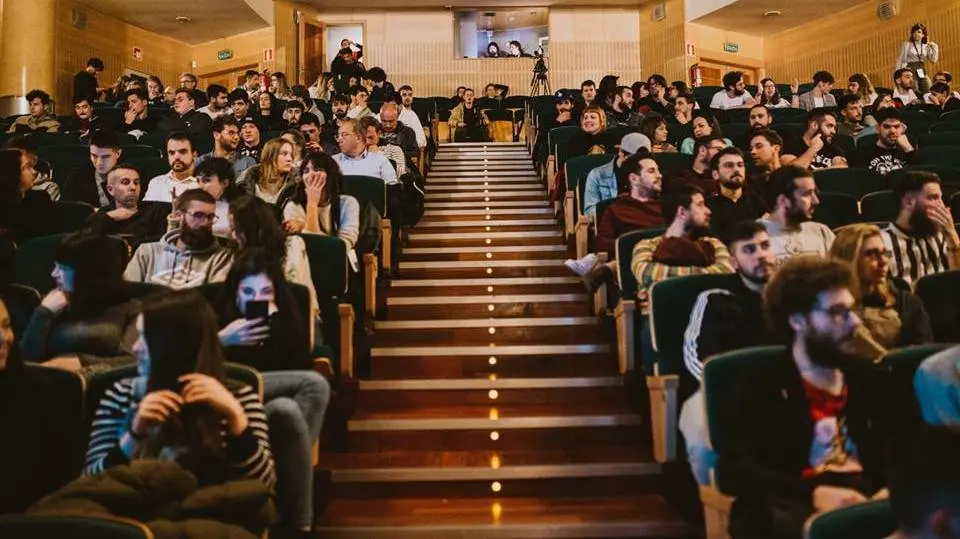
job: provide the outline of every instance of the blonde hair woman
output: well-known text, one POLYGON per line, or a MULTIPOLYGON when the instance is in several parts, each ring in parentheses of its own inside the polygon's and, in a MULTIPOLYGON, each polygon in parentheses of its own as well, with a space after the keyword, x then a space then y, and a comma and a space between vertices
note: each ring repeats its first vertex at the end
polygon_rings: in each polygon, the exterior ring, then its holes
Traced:
POLYGON ((238 185, 242 186, 247 194, 257 197, 269 203, 281 208, 286 199, 291 196, 296 185, 300 180, 299 172, 295 167, 295 151, 292 143, 281 138, 276 138, 269 141, 264 145, 260 158, 260 163, 246 170, 238 181, 238 185))
POLYGON ((873 224, 854 224, 843 227, 838 230, 830 252, 831 257, 850 265, 853 276, 853 292, 858 302, 859 314, 863 322, 855 343, 857 354, 878 360, 888 349, 931 342, 933 338, 930 321, 921 301, 904 286, 897 286, 889 277, 889 262, 890 252, 883 239, 881 230, 873 224))

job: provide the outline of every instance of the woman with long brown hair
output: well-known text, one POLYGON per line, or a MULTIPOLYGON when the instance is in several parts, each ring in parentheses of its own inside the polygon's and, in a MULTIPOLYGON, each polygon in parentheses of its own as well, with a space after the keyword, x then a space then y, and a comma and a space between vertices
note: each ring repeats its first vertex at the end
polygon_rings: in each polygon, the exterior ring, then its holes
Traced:
POLYGON ((932 342, 933 338, 930 321, 921 301, 904 286, 899 286, 889 277, 889 262, 890 252, 883 239, 881 231, 876 225, 862 223, 845 226, 838 230, 830 251, 830 256, 850 265, 853 277, 853 292, 858 302, 859 314, 863 322, 855 342, 858 353, 878 360, 888 349, 932 342))
POLYGON ((271 488, 275 482, 275 466, 269 443, 265 414, 256 389, 227 380, 224 373, 224 354, 218 335, 218 321, 213 309, 197 291, 169 291, 148 300, 136 321, 137 339, 133 348, 138 368, 138 377, 119 381, 106 393, 95 413, 86 460, 85 475, 98 474, 111 467, 146 458, 173 460, 196 475, 203 486, 241 479, 258 479, 271 488))
POLYGON ((237 183, 250 195, 261 199, 280 208, 284 200, 292 195, 294 187, 300 182, 300 175, 295 166, 295 152, 293 144, 286 140, 279 138, 268 141, 263 147, 260 157, 260 163, 245 171, 237 183))

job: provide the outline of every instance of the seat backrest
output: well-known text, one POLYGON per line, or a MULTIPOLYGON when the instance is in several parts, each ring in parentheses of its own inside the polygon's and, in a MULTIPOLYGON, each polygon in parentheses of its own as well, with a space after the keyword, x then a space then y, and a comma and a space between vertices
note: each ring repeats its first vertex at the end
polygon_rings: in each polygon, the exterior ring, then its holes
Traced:
POLYGON ((949 271, 941 273, 926 275, 917 281, 915 285, 915 293, 921 299, 930 318, 935 342, 960 342, 960 335, 955 329, 960 326, 960 271, 949 271))
POLYGON ((736 274, 704 274, 673 277, 653 284, 650 290, 650 330, 654 349, 659 355, 659 374, 680 374, 684 373, 683 360, 683 346, 684 334, 690 318, 690 314, 697 299, 701 292, 712 289, 732 289, 740 277, 736 274))
POLYGON ((948 167, 955 167, 960 168, 960 156, 956 155, 956 152, 943 151, 943 148, 934 147, 928 148, 918 148, 916 156, 916 163, 924 165, 936 165, 948 167))
POLYGON ((870 193, 861 198, 860 203, 861 219, 866 222, 887 221, 893 221, 897 217, 899 210, 899 203, 892 190, 881 191, 870 193))
POLYGON ((807 539, 846 539, 855 537, 859 539, 883 539, 891 536, 897 530, 897 522, 889 500, 880 500, 861 503, 822 513, 811 521, 807 535, 807 539))
POLYGON ((161 158, 163 157, 159 149, 149 145, 143 144, 135 144, 133 145, 126 145, 121 147, 122 155, 122 160, 126 161, 130 160, 152 158, 161 158))
MULTIPOLYGON (((916 165, 907 167, 891 172, 887 177, 888 184, 891 188, 904 178, 908 172, 917 171, 931 172, 936 174, 944 185, 960 186, 960 168, 948 166, 928 165, 916 165)), ((941 147, 940 146, 939 151, 948 152, 951 150, 941 147)))
POLYGON ((29 239, 19 246, 16 257, 15 282, 21 284, 29 286, 35 289, 42 295, 47 293, 54 286, 51 274, 54 267, 54 257, 56 249, 64 234, 56 234, 29 239))
POLYGON ((548 134, 548 147, 550 155, 556 155, 558 147, 565 146, 566 142, 576 133, 580 131, 580 127, 576 126, 564 126, 552 128, 548 134))
POLYGON ((821 191, 819 195, 820 204, 815 210, 813 217, 814 221, 822 223, 833 229, 857 222, 859 218, 857 199, 850 195, 843 193, 837 193, 825 191, 821 191))
POLYGON ((153 534, 146 525, 136 521, 105 515, 93 515, 33 514, 31 515, 8 515, 0 518, 0 536, 12 538, 43 537, 95 537, 99 539, 153 539, 153 534))
MULTIPOLYGON (((572 157, 565 162, 567 189, 572 192, 578 189, 578 186, 585 185, 588 174, 592 170, 611 161, 614 157, 604 154, 597 154, 572 157)), ((582 204, 581 209, 580 213, 582 213, 582 204)))
POLYGON ((912 346, 891 350, 882 358, 881 365, 889 373, 893 394, 889 396, 894 401, 892 408, 900 420, 899 427, 914 429, 923 425, 923 420, 914 388, 914 377, 918 368, 923 361, 932 355, 952 346, 948 344, 941 343, 912 346))
POLYGON ((40 305, 41 297, 38 291, 28 286, 17 284, 11 284, 0 289, 0 299, 2 299, 7 309, 11 319, 11 326, 16 336, 22 336, 36 307, 40 305))
POLYGON ((129 162, 139 170, 141 177, 141 196, 145 195, 150 181, 153 178, 167 173, 170 169, 167 159, 159 157, 151 157, 147 158, 141 158, 133 159, 129 162))
MULTIPOLYGON (((783 346, 766 346, 736 350, 710 357, 704 364, 703 383, 707 423, 711 444, 716 452, 721 452, 729 431, 730 411, 733 395, 737 388, 737 380, 766 361, 775 361, 787 352, 783 346)), ((723 477, 718 473, 717 482, 720 489, 724 490, 723 477)))
POLYGON ((841 169, 827 169, 815 171, 814 176, 819 191, 825 191, 848 194, 858 200, 866 194, 886 189, 887 185, 884 177, 868 169, 854 168, 845 168, 841 169))
POLYGON ((657 163, 660 170, 661 174, 665 176, 669 173, 678 170, 691 168, 693 164, 693 156, 679 153, 659 153, 654 155, 654 159, 657 163))
POLYGON ((335 237, 313 234, 303 234, 299 236, 305 241, 307 255, 310 263, 312 277, 317 296, 341 297, 347 294, 349 265, 347 257, 346 243, 335 237))
POLYGON ((368 202, 373 204, 382 217, 387 217, 386 188, 384 181, 379 178, 369 176, 349 175, 343 176, 342 193, 352 196, 357 199, 361 208, 368 202))
POLYGON ((634 231, 624 234, 618 237, 616 243, 615 254, 617 261, 617 266, 618 280, 620 284, 621 298, 632 300, 636 299, 638 290, 638 286, 631 269, 632 253, 636 244, 645 239, 649 239, 662 235, 664 230, 663 228, 654 228, 634 231))
POLYGON ((84 202, 60 200, 54 203, 54 213, 53 217, 55 229, 58 233, 67 233, 79 230, 84 227, 85 220, 96 210, 91 205, 84 202))
MULTIPOLYGON (((608 199, 599 201, 596 206, 595 215, 595 222, 598 226, 601 221, 605 210, 617 199, 613 199, 608 199)), ((582 210, 582 201, 581 203, 581 212, 582 210)))
POLYGON ((89 164, 89 146, 77 144, 65 144, 63 145, 51 145, 38 147, 37 152, 38 159, 48 162, 51 166, 54 181, 62 187, 65 183, 69 175, 74 169, 89 164))

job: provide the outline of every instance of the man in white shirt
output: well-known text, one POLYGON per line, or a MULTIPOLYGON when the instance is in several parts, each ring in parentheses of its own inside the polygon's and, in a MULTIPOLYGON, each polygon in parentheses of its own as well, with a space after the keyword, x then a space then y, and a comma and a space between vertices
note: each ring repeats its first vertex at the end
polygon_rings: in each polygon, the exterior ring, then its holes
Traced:
MULTIPOLYGON (((417 144, 420 148, 426 147, 427 141, 422 124, 418 116, 412 107, 414 96, 414 92, 411 86, 407 85, 402 85, 399 90, 399 94, 401 99, 401 108, 399 120, 403 125, 411 128, 416 136, 417 144)), ((377 114, 378 120, 381 118, 377 114)))
POLYGON ((188 135, 182 132, 174 132, 169 135, 166 142, 166 151, 171 170, 166 174, 157 176, 150 180, 144 201, 155 201, 172 203, 174 198, 179 197, 183 192, 201 187, 194 175, 195 160, 197 156, 196 152, 188 135))
POLYGON ((711 109, 727 110, 752 107, 756 102, 752 95, 747 92, 742 73, 738 71, 734 71, 726 73, 723 78, 724 90, 716 93, 713 97, 710 106, 711 109))
POLYGON ((393 166, 383 154, 367 151, 365 135, 361 129, 359 121, 352 119, 344 119, 341 124, 338 133, 338 142, 341 153, 334 155, 333 159, 338 163, 344 176, 354 175, 376 177, 381 179, 387 184, 396 184, 398 181, 396 172, 393 166))
POLYGON ((208 115, 212 120, 216 120, 218 117, 232 114, 232 109, 228 100, 228 90, 221 85, 215 84, 211 84, 207 89, 208 104, 197 111, 208 115))
POLYGON ((901 100, 904 106, 908 106, 918 100, 918 96, 914 90, 915 84, 913 71, 907 68, 901 68, 896 71, 894 75, 895 86, 893 90, 893 97, 901 100))
POLYGON ((812 173, 808 170, 793 166, 783 166, 772 174, 766 192, 768 207, 773 208, 768 218, 757 220, 766 226, 771 245, 779 266, 794 256, 808 254, 827 255, 834 240, 834 233, 826 225, 812 221, 813 215, 819 203, 816 185, 812 173))

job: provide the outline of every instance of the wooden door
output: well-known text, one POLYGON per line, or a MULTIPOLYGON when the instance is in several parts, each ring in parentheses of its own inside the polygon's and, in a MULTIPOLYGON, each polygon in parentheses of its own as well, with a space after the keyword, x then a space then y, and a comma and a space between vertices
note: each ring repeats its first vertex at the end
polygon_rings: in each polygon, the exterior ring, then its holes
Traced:
POLYGON ((300 27, 301 41, 300 70, 301 78, 300 83, 309 86, 315 83, 324 70, 325 59, 324 34, 324 26, 302 21, 300 27))
POLYGON ((727 63, 701 59, 700 68, 701 66, 703 83, 706 86, 723 86, 722 79, 723 75, 731 71, 739 71, 743 73, 744 82, 748 87, 755 86, 759 81, 757 74, 756 69, 727 63))

